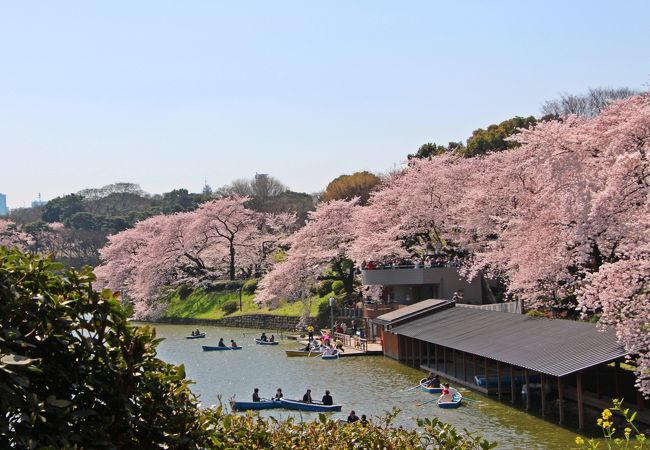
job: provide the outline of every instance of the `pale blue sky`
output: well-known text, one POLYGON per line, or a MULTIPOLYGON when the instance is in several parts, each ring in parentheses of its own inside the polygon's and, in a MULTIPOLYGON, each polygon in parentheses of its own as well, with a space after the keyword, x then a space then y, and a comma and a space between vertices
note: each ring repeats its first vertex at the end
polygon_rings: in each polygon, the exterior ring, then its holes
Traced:
POLYGON ((148 192, 159 193, 180 187, 199 192, 205 176, 214 188, 258 172, 271 174, 296 191, 317 192, 338 175, 363 170, 382 172, 392 168, 423 143, 466 139, 473 130, 516 115, 538 115, 541 104, 563 92, 580 93, 591 87, 612 86, 646 89, 650 78, 650 1, 605 2, 585 1, 578 2, 470 1, 463 2, 311 1, 80 1, 32 2, 0 1, 0 192, 7 193, 9 206, 28 204, 41 192, 46 199, 87 188, 123 181, 138 183, 148 192))

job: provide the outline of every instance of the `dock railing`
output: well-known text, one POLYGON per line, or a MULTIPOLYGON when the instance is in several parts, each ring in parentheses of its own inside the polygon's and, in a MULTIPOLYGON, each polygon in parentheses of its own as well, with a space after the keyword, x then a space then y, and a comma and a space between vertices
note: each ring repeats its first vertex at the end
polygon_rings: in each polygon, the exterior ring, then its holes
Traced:
POLYGON ((351 348, 357 348, 363 351, 367 351, 367 339, 358 337, 360 336, 351 335, 340 333, 334 333, 334 338, 340 340, 344 346, 351 348))

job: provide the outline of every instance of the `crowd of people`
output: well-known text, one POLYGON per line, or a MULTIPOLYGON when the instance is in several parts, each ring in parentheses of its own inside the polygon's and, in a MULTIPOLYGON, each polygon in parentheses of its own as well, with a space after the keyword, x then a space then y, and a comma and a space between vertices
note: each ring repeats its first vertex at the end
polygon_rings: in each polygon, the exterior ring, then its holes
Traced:
POLYGON ((422 268, 445 267, 460 267, 461 259, 455 255, 450 255, 443 253, 438 253, 431 255, 426 255, 422 257, 400 258, 396 258, 385 261, 378 262, 374 261, 362 262, 361 267, 362 270, 377 270, 381 269, 410 268, 422 268))

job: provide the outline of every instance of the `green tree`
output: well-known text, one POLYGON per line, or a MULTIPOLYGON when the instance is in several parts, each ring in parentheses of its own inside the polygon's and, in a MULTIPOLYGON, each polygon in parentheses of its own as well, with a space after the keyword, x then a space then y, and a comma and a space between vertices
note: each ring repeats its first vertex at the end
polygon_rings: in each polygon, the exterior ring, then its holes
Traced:
POLYGON ((116 295, 107 291, 97 292, 92 289, 93 275, 89 270, 75 272, 49 260, 0 249, 0 387, 0 448, 191 448, 204 447, 206 434, 196 399, 189 389, 183 366, 173 366, 156 358, 157 341, 153 329, 146 327, 133 328, 129 323, 116 295))
POLYGON ((69 218, 76 213, 85 211, 86 209, 84 202, 84 198, 80 195, 74 194, 70 194, 65 196, 56 198, 50 201, 43 207, 42 220, 49 223, 58 222, 62 222, 69 218))
POLYGON ((427 158, 447 152, 460 150, 464 147, 462 143, 458 142, 450 142, 447 147, 433 143, 427 143, 422 145, 415 154, 410 154, 407 156, 409 160, 411 159, 418 158, 420 159, 427 158))
POLYGON ((329 183, 323 195, 323 200, 327 201, 344 199, 349 200, 355 197, 360 197, 359 204, 363 205, 367 203, 371 192, 380 184, 381 180, 379 177, 367 171, 357 172, 351 175, 341 175, 329 183))
POLYGON ((469 157, 481 155, 491 151, 501 151, 510 148, 515 148, 518 144, 505 140, 510 136, 517 133, 519 129, 525 129, 535 125, 538 121, 532 116, 524 118, 517 116, 499 123, 491 125, 484 129, 480 128, 474 131, 468 140, 464 149, 460 150, 460 154, 464 156, 469 157))

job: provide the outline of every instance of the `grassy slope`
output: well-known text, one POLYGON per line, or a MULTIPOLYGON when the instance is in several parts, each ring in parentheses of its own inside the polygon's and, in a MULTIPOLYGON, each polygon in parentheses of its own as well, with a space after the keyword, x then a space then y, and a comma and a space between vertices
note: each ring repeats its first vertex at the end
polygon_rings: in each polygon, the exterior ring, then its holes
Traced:
MULTIPOLYGON (((171 298, 165 316, 172 317, 211 319, 218 319, 224 317, 224 313, 221 309, 221 305, 230 299, 239 302, 239 290, 235 291, 227 291, 206 293, 202 291, 196 291, 184 300, 180 299, 177 292, 171 298)), ((284 316, 301 316, 304 307, 302 302, 289 303, 283 300, 277 309, 261 308, 253 302, 255 296, 243 293, 242 298, 243 311, 234 312, 231 316, 243 314, 268 314, 284 316)), ((320 303, 328 301, 330 294, 323 297, 313 297, 309 299, 310 305, 310 316, 316 316, 318 312, 318 307, 320 303)))

